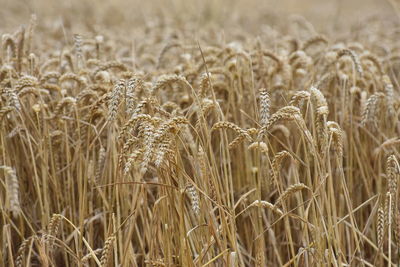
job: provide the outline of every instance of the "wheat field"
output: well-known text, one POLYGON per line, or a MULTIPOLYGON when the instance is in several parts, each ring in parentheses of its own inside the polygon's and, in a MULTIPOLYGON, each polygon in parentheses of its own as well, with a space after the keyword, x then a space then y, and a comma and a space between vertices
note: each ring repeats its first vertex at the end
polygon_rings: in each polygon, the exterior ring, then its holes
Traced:
POLYGON ((21 1, 1 0, 0 21, 0 266, 180 266, 184 267, 299 266, 400 266, 400 207, 399 202, 400 148, 400 2, 395 0, 333 1, 190 0, 142 1, 21 1))

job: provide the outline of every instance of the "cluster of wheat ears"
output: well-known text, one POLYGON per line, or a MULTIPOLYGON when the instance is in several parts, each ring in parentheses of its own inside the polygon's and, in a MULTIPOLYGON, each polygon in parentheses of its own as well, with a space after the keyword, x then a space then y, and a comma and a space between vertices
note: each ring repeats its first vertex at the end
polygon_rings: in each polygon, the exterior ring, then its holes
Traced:
POLYGON ((297 28, 282 33, 271 28, 260 38, 241 32, 231 41, 217 39, 212 29, 194 42, 186 32, 155 23, 143 29, 141 41, 133 44, 121 36, 74 34, 67 40, 53 29, 38 25, 33 15, 30 23, 12 33, 2 33, 0 64, 0 235, 0 262, 7 266, 373 266, 393 266, 400 263, 400 210, 398 197, 400 126, 398 120, 400 109, 399 75, 400 67, 400 31, 373 21, 367 28, 356 28, 352 34, 335 38, 317 33, 309 22, 299 17, 292 19, 297 28))

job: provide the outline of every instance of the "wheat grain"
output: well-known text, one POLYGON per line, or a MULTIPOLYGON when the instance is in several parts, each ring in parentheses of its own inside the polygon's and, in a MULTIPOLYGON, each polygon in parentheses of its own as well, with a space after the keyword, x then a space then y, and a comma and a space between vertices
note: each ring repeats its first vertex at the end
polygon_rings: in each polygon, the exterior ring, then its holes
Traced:
POLYGON ((377 115, 379 112, 379 100, 385 97, 382 93, 376 93, 372 95, 368 98, 368 99, 362 115, 361 125, 365 126, 372 125, 377 128, 377 115))
POLYGON ((241 128, 233 123, 229 122, 218 122, 214 124, 211 130, 214 131, 220 129, 230 129, 234 131, 240 135, 242 135, 247 139, 250 141, 252 140, 251 136, 247 133, 247 131, 241 128))
POLYGON ((92 72, 91 76, 94 77, 101 71, 105 71, 113 68, 116 69, 122 70, 123 71, 127 71, 128 69, 126 65, 122 63, 117 61, 111 61, 104 64, 103 64, 97 68, 92 72))
POLYGON ((101 266, 107 266, 112 256, 112 252, 114 244, 116 238, 113 234, 106 239, 102 252, 100 260, 101 266))
POLYGON ((31 236, 28 238, 24 239, 20 246, 19 247, 16 255, 17 255, 15 262, 15 266, 17 267, 21 267, 26 265, 23 265, 24 255, 26 249, 29 245, 29 243, 33 242, 36 238, 36 236, 31 236))
POLYGON ((270 99, 267 91, 265 90, 267 89, 260 89, 260 125, 263 126, 267 125, 268 123, 269 118, 270 114, 270 99))
POLYGON ((328 134, 331 136, 334 149, 340 159, 343 157, 343 132, 340 127, 336 122, 329 121, 327 122, 328 134))
POLYGON ((393 118, 396 114, 394 106, 394 92, 393 85, 390 80, 390 78, 386 75, 385 74, 382 78, 384 86, 385 96, 386 101, 387 105, 387 111, 390 118, 393 118))
POLYGON ((341 49, 341 50, 337 52, 337 60, 338 60, 342 57, 346 55, 346 56, 350 56, 354 64, 356 70, 359 75, 359 76, 363 76, 363 71, 361 63, 359 58, 355 52, 349 49, 341 49))
POLYGON ((194 214, 199 215, 200 213, 200 201, 199 196, 196 189, 192 184, 188 185, 187 190, 188 193, 191 201, 191 206, 194 213, 194 214))
POLYGON ((127 175, 129 173, 134 162, 138 161, 143 154, 144 153, 144 149, 139 149, 130 154, 124 168, 124 175, 127 175))
POLYGON ((254 207, 252 206, 267 208, 271 210, 276 213, 280 216, 283 216, 284 212, 277 207, 269 202, 260 200, 256 200, 248 207, 254 207))
POLYGON ((310 93, 306 91, 297 91, 292 97, 289 103, 290 106, 293 106, 301 108, 303 103, 304 102, 310 99, 310 93))
POLYGON ((284 201, 288 198, 293 194, 304 189, 310 190, 311 189, 302 183, 297 183, 299 184, 294 184, 288 187, 280 196, 277 200, 275 205, 276 205, 284 201))
POLYGON ((17 93, 14 89, 10 88, 6 88, 6 94, 8 95, 9 99, 9 106, 13 107, 17 112, 21 112, 21 105, 19 100, 18 97, 17 93))
POLYGON ((383 245, 383 240, 385 229, 385 214, 384 209, 382 206, 378 208, 378 214, 377 219, 378 217, 377 226, 378 244, 378 246, 381 250, 383 245))
POLYGON ((258 140, 261 140, 265 134, 271 127, 274 124, 279 121, 283 120, 290 121, 294 120, 299 121, 301 120, 301 115, 300 110, 296 107, 291 106, 287 106, 280 109, 271 116, 270 119, 266 125, 262 127, 261 128, 258 135, 258 140))
POLYGON ((7 197, 8 195, 9 208, 13 216, 13 217, 17 217, 20 215, 21 211, 21 207, 19 198, 20 194, 19 189, 19 183, 18 178, 14 169, 10 167, 6 166, 2 165, 4 166, 0 166, 0 169, 3 169, 6 177, 6 183, 8 190, 8 192, 7 197))
POLYGON ((179 83, 191 89, 193 88, 183 76, 173 75, 163 75, 165 76, 161 76, 153 86, 150 91, 152 95, 156 94, 159 90, 168 85, 170 85, 173 83, 179 83))
POLYGON ((109 122, 113 122, 115 120, 122 95, 126 85, 126 80, 124 79, 120 79, 115 85, 113 90, 111 96, 109 104, 109 111, 108 120, 109 122))
POLYGON ((100 185, 101 183, 101 179, 104 167, 106 155, 106 151, 104 147, 102 145, 99 150, 97 163, 96 166, 95 175, 94 180, 96 185, 100 185))
POLYGON ((302 45, 302 50, 304 50, 304 51, 311 46, 317 43, 329 44, 328 43, 328 41, 326 37, 321 35, 316 35, 318 36, 312 37, 304 42, 303 47, 302 45))

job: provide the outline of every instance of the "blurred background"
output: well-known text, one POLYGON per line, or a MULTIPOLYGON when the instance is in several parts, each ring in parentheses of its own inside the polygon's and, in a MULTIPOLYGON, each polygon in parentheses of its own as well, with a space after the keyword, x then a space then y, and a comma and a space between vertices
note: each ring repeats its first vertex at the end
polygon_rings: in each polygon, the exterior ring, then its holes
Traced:
POLYGON ((117 31, 119 27, 126 30, 128 26, 133 29, 152 23, 156 20, 181 25, 190 19, 191 25, 196 25, 199 30, 211 23, 217 23, 222 27, 242 27, 257 34, 263 23, 278 27, 284 27, 285 20, 289 15, 298 14, 305 18, 315 26, 317 30, 330 31, 345 25, 352 25, 363 22, 366 17, 371 19, 378 18, 398 18, 398 0, 274 0, 176 0, 141 1, 136 0, 126 1, 118 0, 114 1, 98 0, 68 0, 64 1, 54 0, 0 0, 0 32, 11 30, 21 24, 28 24, 31 14, 37 14, 38 23, 53 24, 62 23, 67 28, 71 27, 91 31, 95 31, 103 27, 117 31), (277 17, 280 17, 279 25, 275 25, 277 17))

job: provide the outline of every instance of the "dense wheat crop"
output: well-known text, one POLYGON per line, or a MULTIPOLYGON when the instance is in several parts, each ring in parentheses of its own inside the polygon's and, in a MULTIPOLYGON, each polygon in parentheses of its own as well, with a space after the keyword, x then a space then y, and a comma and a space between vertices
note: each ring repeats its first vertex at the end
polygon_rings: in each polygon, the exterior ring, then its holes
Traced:
MULTIPOLYGON (((46 0, 36 2, 28 11, 23 5, 8 2, 1 12, 0 87, 0 266, 309 266, 397 266, 400 262, 399 148, 400 142, 400 72, 400 27, 396 1, 378 1, 393 10, 375 14, 363 12, 357 23, 339 16, 346 1, 335 2, 339 10, 328 20, 329 9, 321 9, 320 17, 284 13, 284 6, 257 6, 263 1, 167 1, 163 3, 119 3, 111 7, 102 1, 65 4, 56 7, 46 0)), ((349 0, 351 12, 359 7, 349 0)))

